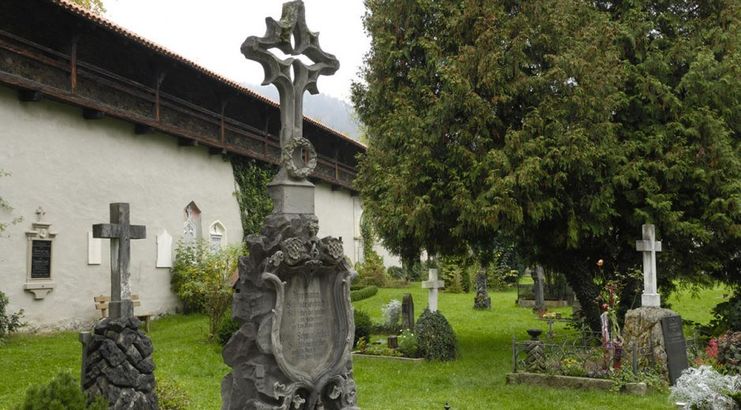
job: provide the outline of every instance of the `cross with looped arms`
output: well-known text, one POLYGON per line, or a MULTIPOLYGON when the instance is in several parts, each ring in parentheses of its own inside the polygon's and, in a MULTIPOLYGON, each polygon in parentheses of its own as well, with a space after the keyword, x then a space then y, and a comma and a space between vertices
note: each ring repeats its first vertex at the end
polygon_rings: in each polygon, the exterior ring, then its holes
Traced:
POLYGON ((278 89, 280 97, 281 125, 280 137, 281 151, 281 164, 291 178, 304 179, 311 173, 316 165, 316 152, 310 142, 303 137, 303 93, 307 90, 314 95, 318 93, 317 80, 320 75, 332 75, 339 69, 339 62, 334 55, 325 52, 319 47, 318 33, 310 32, 306 24, 303 0, 284 2, 281 20, 277 21, 270 17, 266 18, 267 31, 263 37, 249 36, 242 45, 240 50, 244 56, 261 64, 265 72, 265 78, 262 85, 274 84, 278 89), (288 57, 283 59, 270 52, 273 47, 290 56, 307 56, 313 63, 307 66, 299 58, 288 57), (301 150, 309 151, 309 160, 300 167, 295 164, 301 157, 301 150))

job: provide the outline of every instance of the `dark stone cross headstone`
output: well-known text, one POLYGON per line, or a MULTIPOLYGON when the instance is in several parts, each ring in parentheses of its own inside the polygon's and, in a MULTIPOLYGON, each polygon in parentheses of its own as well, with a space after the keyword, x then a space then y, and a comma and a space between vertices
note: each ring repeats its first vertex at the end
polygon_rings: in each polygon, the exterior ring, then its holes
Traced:
POLYGON ((545 312, 545 306, 544 286, 545 278, 543 266, 537 265, 534 272, 532 274, 533 282, 533 288, 535 303, 535 310, 539 312, 545 312))
POLYGON ((133 307, 129 282, 130 240, 146 238, 146 226, 130 225, 129 218, 129 203, 111 203, 110 208, 110 224, 93 224, 93 238, 109 238, 111 249, 111 300, 109 304, 110 317, 114 319, 126 319, 133 316, 133 307))
POLYGON ((109 403, 109 409, 158 409, 155 388, 153 349, 151 341, 140 329, 141 322, 133 313, 129 280, 130 240, 146 238, 145 226, 129 225, 129 203, 111 203, 110 208, 110 224, 93 224, 93 237, 111 239, 111 300, 109 304, 109 317, 99 321, 91 332, 82 332, 79 337, 83 345, 82 370, 82 387, 88 397, 103 396, 109 403))
POLYGON ((683 333, 681 316, 671 316, 661 319, 661 324, 665 350, 667 357, 667 365, 670 382, 673 386, 676 381, 681 375, 682 371, 689 367, 686 342, 683 333))
POLYGON ((414 304, 412 296, 409 292, 403 296, 402 303, 402 328, 414 330, 414 304))

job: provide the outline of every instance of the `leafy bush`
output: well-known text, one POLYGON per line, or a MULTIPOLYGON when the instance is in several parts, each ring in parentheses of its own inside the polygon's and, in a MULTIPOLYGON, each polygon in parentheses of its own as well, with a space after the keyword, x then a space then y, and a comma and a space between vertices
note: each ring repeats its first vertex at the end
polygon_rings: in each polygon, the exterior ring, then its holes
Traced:
POLYGON ((231 303, 232 297, 231 275, 237 267, 239 257, 247 254, 243 244, 229 247, 216 251, 211 250, 205 241, 200 240, 193 244, 186 244, 180 241, 176 249, 176 256, 173 268, 171 282, 173 290, 184 303, 189 311, 205 312, 209 318, 209 339, 214 340, 222 320, 231 303))
POLYGON ((9 298, 4 293, 0 291, 0 342, 10 333, 14 332, 24 325, 24 324, 21 320, 23 316, 23 310, 13 313, 7 313, 6 309, 9 302, 9 298))
POLYGON ((397 279, 404 279, 405 277, 405 273, 403 268, 398 266, 392 266, 387 268, 387 275, 392 278, 397 279))
POLYGON ((478 269, 478 264, 469 256, 448 256, 439 258, 440 276, 446 283, 445 291, 449 293, 460 293, 464 292, 468 293, 471 289, 471 278, 478 269))
POLYGON ((227 311, 221 324, 218 331, 218 340, 220 345, 224 346, 228 342, 232 335, 238 331, 240 327, 238 322, 232 318, 231 312, 227 311))
POLYGON ((157 376, 156 392, 159 408, 159 410, 184 410, 190 408, 191 402, 190 397, 180 384, 173 380, 159 376, 157 376))
POLYGON ((418 321, 415 327, 415 331, 419 345, 419 354, 429 360, 454 360, 457 356, 457 345, 455 333, 445 317, 438 311, 430 313, 429 309, 425 309, 418 321))
POLYGON ((676 380, 675 386, 671 387, 670 399, 674 401, 681 401, 687 403, 692 409, 729 409, 733 408, 734 400, 731 396, 732 393, 741 390, 741 376, 722 375, 709 366, 701 366, 698 368, 690 368, 684 371, 680 377, 676 380))
POLYGON ((370 252, 365 254, 365 260, 355 265, 359 276, 358 280, 360 284, 368 286, 373 285, 378 287, 382 287, 386 286, 386 276, 382 258, 376 252, 370 252))
POLYGON ((405 329, 398 337, 398 348, 399 352, 401 352, 403 356, 412 358, 417 357, 419 348, 419 344, 416 336, 409 329, 405 329))
POLYGON ((361 310, 354 310, 354 316, 355 332, 354 336, 353 347, 357 346, 360 339, 365 337, 365 341, 369 339, 371 334, 372 322, 369 315, 365 312, 361 310))
POLYGON ((736 289, 730 299, 717 305, 713 309, 714 317, 709 326, 710 334, 715 335, 719 335, 729 331, 741 331, 741 289, 736 289))
POLYGON ((357 342, 357 350, 361 353, 371 355, 389 356, 393 356, 398 357, 402 355, 399 351, 392 349, 385 345, 381 343, 368 343, 366 337, 361 337, 357 342))
POLYGON ((108 410, 108 403, 103 397, 97 396, 90 404, 81 389, 78 381, 73 378, 69 373, 61 372, 48 384, 31 386, 26 392, 26 396, 24 402, 15 409, 19 410, 64 410, 69 409, 82 410, 86 409, 93 410, 108 410))
POLYGON ((391 331, 398 328, 400 324, 401 318, 401 301, 393 299, 388 303, 384 305, 381 308, 384 319, 384 326, 391 331))
POLYGON ((731 332, 729 331, 718 338, 717 343, 717 356, 716 356, 718 364, 722 366, 723 370, 728 374, 733 375, 739 375, 741 372, 741 331, 731 332))
POLYGON ((368 286, 358 290, 350 292, 350 298, 352 302, 363 300, 371 297, 377 294, 378 290, 378 286, 368 286))

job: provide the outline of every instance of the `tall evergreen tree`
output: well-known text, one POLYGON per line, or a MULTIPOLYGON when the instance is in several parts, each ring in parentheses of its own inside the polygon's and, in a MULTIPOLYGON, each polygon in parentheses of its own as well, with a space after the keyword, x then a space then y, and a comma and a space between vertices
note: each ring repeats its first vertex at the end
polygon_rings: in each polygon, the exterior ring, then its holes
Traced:
MULTIPOLYGON (((367 210, 384 242, 399 251, 402 246, 426 248, 429 252, 456 253, 470 246, 484 259, 500 233, 516 240, 521 255, 567 275, 593 328, 598 325, 596 261, 604 258, 606 276, 634 270, 641 260, 634 248, 644 222, 656 224, 665 249, 660 260, 660 282, 666 290, 674 277, 703 281, 714 278, 738 284, 741 193, 741 164, 738 139, 740 97, 738 39, 739 6, 733 1, 671 1, 589 2, 570 0, 539 2, 467 0, 368 0, 365 24, 373 39, 364 74, 367 85, 355 85, 353 100, 368 133, 369 145, 357 182, 367 210)), ((633 286, 626 286, 625 308, 635 301, 633 286)))

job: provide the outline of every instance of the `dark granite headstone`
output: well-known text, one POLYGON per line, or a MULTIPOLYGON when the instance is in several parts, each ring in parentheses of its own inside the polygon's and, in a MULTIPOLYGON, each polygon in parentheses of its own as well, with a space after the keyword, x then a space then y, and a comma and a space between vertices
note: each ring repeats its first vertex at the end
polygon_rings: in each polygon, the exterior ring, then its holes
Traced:
POLYGON ((33 240, 31 247, 31 278, 36 279, 46 279, 51 277, 51 262, 52 242, 49 240, 33 240))
POLYGON ((667 365, 670 382, 673 386, 676 381, 681 375, 682 371, 689 367, 687 355, 687 349, 682 327, 682 321, 681 316, 671 316, 661 319, 661 323, 665 349, 667 357, 667 365))
POLYGON ((533 280, 533 287, 535 302, 535 311, 542 312, 546 310, 545 303, 544 284, 545 280, 545 276, 543 266, 537 265, 534 272, 531 273, 533 280))
POLYGON ((402 329, 414 329, 414 304, 412 296, 409 292, 403 296, 402 303, 402 329))
POLYGON ((474 309, 491 309, 491 299, 488 293, 487 274, 482 270, 477 274, 476 281, 476 294, 474 302, 474 309))

